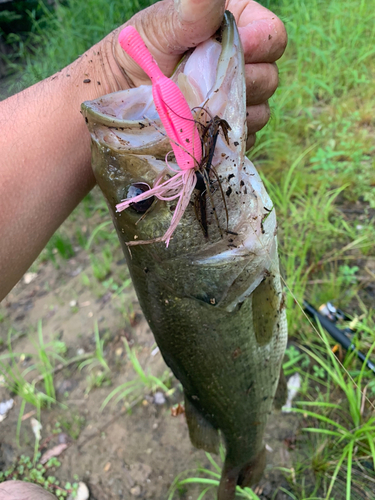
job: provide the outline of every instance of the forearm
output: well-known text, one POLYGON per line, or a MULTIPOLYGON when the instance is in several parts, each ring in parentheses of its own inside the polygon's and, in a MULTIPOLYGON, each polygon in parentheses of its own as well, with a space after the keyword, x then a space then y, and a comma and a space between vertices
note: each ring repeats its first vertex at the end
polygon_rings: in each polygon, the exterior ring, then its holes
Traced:
POLYGON ((0 300, 6 295, 39 254, 53 233, 94 185, 94 179, 90 165, 90 137, 80 111, 80 103, 126 86, 125 80, 111 56, 109 36, 106 41, 95 46, 68 67, 51 77, 0 103, 0 300), (104 75, 114 75, 110 79, 104 75))

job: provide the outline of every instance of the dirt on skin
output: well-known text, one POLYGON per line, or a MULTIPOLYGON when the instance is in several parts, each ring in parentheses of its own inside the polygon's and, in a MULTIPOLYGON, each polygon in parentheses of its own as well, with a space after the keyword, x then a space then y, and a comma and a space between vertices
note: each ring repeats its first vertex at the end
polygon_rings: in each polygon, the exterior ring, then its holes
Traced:
MULTIPOLYGON (((60 340, 66 344, 65 360, 95 351, 94 322, 98 324, 100 336, 105 341, 104 354, 110 369, 110 380, 90 389, 90 374, 98 375, 101 367, 78 369, 78 362, 53 374, 58 401, 64 406, 56 404, 50 409, 43 409, 41 416, 43 453, 58 443, 58 435, 52 434, 58 421, 69 446, 60 456, 61 468, 49 471, 64 483, 76 475, 88 485, 92 500, 115 500, 136 498, 165 500, 174 478, 183 471, 201 466, 212 469, 204 452, 196 449, 190 443, 184 414, 172 417, 170 407, 183 400, 181 388, 175 378, 170 379, 175 392, 163 401, 163 397, 152 395, 143 387, 143 396, 130 412, 125 412, 121 402, 115 406, 109 403, 102 412, 99 408, 110 392, 119 385, 135 378, 135 373, 126 353, 123 338, 136 350, 138 358, 145 371, 159 377, 167 370, 150 330, 141 312, 132 285, 120 293, 95 279, 87 251, 76 248, 75 256, 69 260, 60 262, 59 270, 49 261, 40 265, 33 280, 26 285, 25 276, 0 305, 0 354, 6 353, 8 332, 12 330, 12 346, 19 370, 23 371, 34 362, 30 355, 35 354, 38 340, 37 325, 41 319, 44 343, 60 340)), ((288 484, 283 475, 275 467, 291 468, 291 452, 296 438, 297 420, 294 415, 278 413, 271 416, 265 439, 269 450, 267 454, 268 465, 264 477, 256 490, 261 499, 285 500, 287 496, 279 490, 280 485, 288 490, 288 484)), ((22 422, 20 438, 21 448, 16 445, 16 429, 21 399, 10 392, 0 382, 0 402, 14 397, 15 405, 4 421, 0 422, 0 470, 6 470, 21 453, 33 456, 34 438, 30 423, 35 408, 27 403, 25 410, 26 419, 22 422)), ((127 269, 119 245, 113 245, 113 262, 107 279, 122 273, 124 283, 127 277, 127 269)), ((175 499, 196 499, 201 490, 194 485, 175 493, 175 499)), ((34 371, 27 376, 29 381, 39 375, 34 371)), ((213 490, 204 498, 215 499, 213 490)), ((92 220, 93 227, 100 221, 92 220)), ((84 223, 76 220, 73 225, 84 223)))

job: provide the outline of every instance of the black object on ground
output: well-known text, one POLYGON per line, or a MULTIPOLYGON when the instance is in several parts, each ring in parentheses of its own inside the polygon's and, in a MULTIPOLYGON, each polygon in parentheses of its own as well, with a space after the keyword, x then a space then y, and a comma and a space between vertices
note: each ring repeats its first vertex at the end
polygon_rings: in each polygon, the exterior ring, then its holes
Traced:
POLYGON ((344 348, 347 350, 355 352, 356 356, 363 362, 366 363, 367 367, 375 374, 375 364, 370 361, 365 354, 358 350, 351 340, 347 337, 343 331, 336 327, 334 323, 320 313, 310 304, 305 300, 303 301, 304 311, 316 321, 318 321, 321 325, 331 336, 337 342, 344 348))

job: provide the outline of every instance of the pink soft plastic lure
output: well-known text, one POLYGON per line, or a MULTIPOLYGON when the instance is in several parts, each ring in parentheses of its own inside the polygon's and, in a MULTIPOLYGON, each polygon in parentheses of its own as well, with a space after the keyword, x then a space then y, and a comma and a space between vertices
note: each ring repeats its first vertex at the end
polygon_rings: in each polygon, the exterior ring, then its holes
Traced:
POLYGON ((161 200, 168 201, 178 198, 178 202, 169 228, 163 236, 149 241, 138 241, 130 242, 129 245, 165 241, 168 248, 171 237, 187 207, 196 183, 195 167, 199 165, 202 155, 202 149, 200 137, 190 108, 182 93, 176 84, 162 73, 156 62, 150 53, 141 37, 134 27, 128 26, 121 31, 119 38, 120 45, 145 72, 151 80, 154 103, 166 132, 170 140, 175 157, 180 170, 177 172, 169 167, 166 157, 166 165, 177 174, 163 183, 161 177, 156 180, 152 189, 130 199, 125 200, 115 206, 119 213, 133 204, 154 196, 161 200))

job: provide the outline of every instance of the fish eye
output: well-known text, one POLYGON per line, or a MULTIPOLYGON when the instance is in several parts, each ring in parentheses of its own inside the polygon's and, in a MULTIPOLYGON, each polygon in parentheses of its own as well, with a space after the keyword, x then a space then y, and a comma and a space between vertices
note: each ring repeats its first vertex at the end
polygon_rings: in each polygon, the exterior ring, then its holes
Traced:
MULTIPOLYGON (((139 195, 151 189, 147 183, 142 182, 138 182, 130 185, 127 192, 126 199, 129 199, 139 195)), ((136 203, 131 203, 129 206, 137 212, 142 213, 146 212, 151 206, 154 200, 154 196, 151 197, 136 203)))

